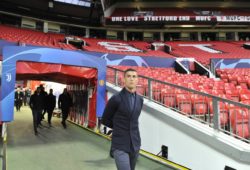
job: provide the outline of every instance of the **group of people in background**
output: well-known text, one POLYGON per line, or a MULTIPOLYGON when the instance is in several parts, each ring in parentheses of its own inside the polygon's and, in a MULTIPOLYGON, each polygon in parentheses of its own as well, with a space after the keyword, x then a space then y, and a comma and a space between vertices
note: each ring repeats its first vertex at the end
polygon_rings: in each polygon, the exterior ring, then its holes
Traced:
MULTIPOLYGON (((28 99, 26 96, 26 101, 29 105, 32 111, 33 119, 33 123, 34 131, 35 135, 38 135, 38 127, 42 127, 42 120, 43 120, 46 113, 48 114, 47 120, 50 127, 52 126, 51 120, 52 118, 53 112, 56 106, 56 97, 53 93, 53 89, 50 89, 48 95, 44 88, 41 84, 34 92, 31 96, 30 94, 28 99)), ((62 113, 62 126, 66 129, 67 127, 66 122, 70 109, 73 105, 71 97, 67 91, 66 87, 61 95, 60 93, 58 102, 58 106, 62 113)), ((20 112, 21 105, 22 105, 20 101, 22 101, 22 103, 26 103, 25 102, 23 102, 25 94, 18 88, 15 93, 15 102, 16 110, 20 112)))
POLYGON ((20 111, 20 110, 23 105, 26 106, 29 102, 31 95, 31 89, 27 88, 28 89, 22 89, 18 87, 17 89, 16 87, 15 96, 15 103, 16 111, 20 111))

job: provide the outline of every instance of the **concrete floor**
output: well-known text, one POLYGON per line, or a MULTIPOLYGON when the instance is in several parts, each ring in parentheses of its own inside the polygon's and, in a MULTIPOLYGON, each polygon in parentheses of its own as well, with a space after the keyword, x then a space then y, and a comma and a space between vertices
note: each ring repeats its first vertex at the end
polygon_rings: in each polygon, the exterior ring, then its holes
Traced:
MULTIPOLYGON (((32 117, 31 110, 27 107, 22 107, 20 112, 15 112, 15 120, 8 124, 8 133, 7 164, 7 169, 10 170, 116 170, 114 160, 109 157, 110 141, 107 140, 68 122, 68 129, 63 129, 59 118, 55 117, 52 118, 52 127, 48 127, 47 121, 43 121, 43 128, 38 128, 39 135, 35 137, 33 130, 32 117)), ((169 168, 144 157, 140 156, 137 165, 136 170, 168 170, 169 168)))

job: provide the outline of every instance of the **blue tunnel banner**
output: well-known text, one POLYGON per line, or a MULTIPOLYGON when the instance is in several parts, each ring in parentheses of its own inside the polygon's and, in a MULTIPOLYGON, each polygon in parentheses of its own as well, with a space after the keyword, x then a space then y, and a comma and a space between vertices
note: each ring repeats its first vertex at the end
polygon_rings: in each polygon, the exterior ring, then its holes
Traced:
POLYGON ((14 95, 15 91, 16 71, 16 61, 27 61, 44 63, 59 64, 69 65, 74 66, 85 67, 96 68, 98 72, 97 79, 97 101, 96 107, 97 113, 97 117, 101 117, 105 106, 106 76, 106 61, 98 57, 88 54, 75 51, 62 50, 49 48, 31 47, 4 46, 3 51, 3 60, 1 66, 2 66, 1 85, 0 93, 1 97, 0 110, 0 120, 4 122, 8 122, 13 120, 14 116, 14 95))
POLYGON ((214 69, 227 69, 244 68, 250 68, 250 59, 248 58, 242 59, 244 58, 240 59, 228 59, 230 58, 223 59, 219 59, 215 58, 217 59, 211 59, 211 68, 214 69))

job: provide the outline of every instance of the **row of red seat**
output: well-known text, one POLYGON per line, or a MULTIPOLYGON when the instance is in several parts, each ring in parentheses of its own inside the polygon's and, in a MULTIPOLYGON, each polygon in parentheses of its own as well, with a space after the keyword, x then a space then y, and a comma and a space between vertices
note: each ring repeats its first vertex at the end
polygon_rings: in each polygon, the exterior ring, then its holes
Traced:
POLYGON ((210 59, 213 58, 250 58, 250 50, 245 49, 241 46, 246 42, 239 42, 239 44, 235 44, 232 42, 211 41, 205 42, 187 42, 184 41, 180 42, 165 42, 172 47, 172 51, 169 53, 177 57, 192 57, 196 59, 198 61, 205 65, 207 65, 210 63, 210 59), (201 45, 201 47, 196 47, 193 45, 201 45))
POLYGON ((217 69, 216 72, 219 77, 225 82, 229 82, 238 85, 248 86, 249 89, 250 87, 250 68, 236 68, 234 69, 217 69))
POLYGON ((114 40, 92 39, 83 39, 87 42, 87 46, 82 47, 86 50, 120 54, 133 55, 149 56, 166 57, 190 57, 194 58, 198 61, 205 65, 209 64, 211 58, 249 58, 250 54, 250 50, 245 49, 241 46, 245 43, 243 42, 238 43, 230 42, 221 42, 217 41, 209 42, 190 42, 186 41, 170 42, 165 42, 165 44, 171 46, 171 50, 169 54, 165 52, 161 49, 162 50, 155 51, 150 49, 150 43, 138 41, 129 41, 127 42, 119 40, 114 40), (125 44, 133 48, 138 49, 139 52, 135 52, 131 49, 125 49, 121 46, 110 48, 104 45, 99 45, 103 42, 107 42, 111 44, 114 43, 118 43, 125 44))
POLYGON ((7 40, 13 42, 17 42, 21 44, 24 43, 29 45, 33 45, 44 46, 54 48, 59 48, 71 50, 75 50, 76 48, 70 44, 67 44, 63 43, 65 36, 62 34, 49 33, 45 33, 33 30, 27 29, 22 29, 8 26, 0 25, 0 39, 2 39, 7 40))
POLYGON ((83 45, 83 50, 98 52, 110 53, 127 55, 144 56, 149 56, 162 57, 173 58, 173 56, 161 50, 156 50, 158 51, 152 50, 150 48, 150 43, 141 41, 128 41, 128 42, 120 40, 110 40, 104 39, 86 38, 82 38, 86 43, 88 45, 84 46, 83 45))

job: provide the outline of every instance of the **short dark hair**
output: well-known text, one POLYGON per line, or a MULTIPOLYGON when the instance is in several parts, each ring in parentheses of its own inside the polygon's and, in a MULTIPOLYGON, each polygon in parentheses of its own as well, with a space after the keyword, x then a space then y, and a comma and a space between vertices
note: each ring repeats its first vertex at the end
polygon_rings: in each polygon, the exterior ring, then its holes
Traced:
POLYGON ((126 73, 130 71, 135 72, 136 72, 138 71, 132 68, 129 68, 125 70, 124 75, 124 77, 126 73))

